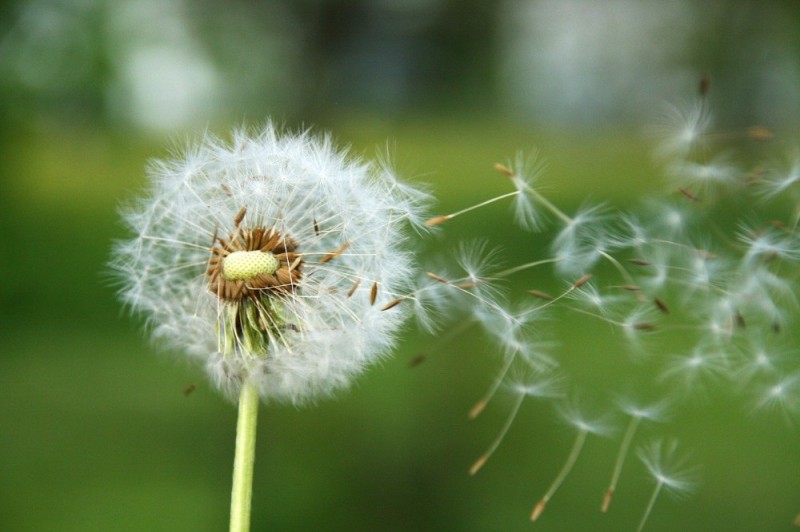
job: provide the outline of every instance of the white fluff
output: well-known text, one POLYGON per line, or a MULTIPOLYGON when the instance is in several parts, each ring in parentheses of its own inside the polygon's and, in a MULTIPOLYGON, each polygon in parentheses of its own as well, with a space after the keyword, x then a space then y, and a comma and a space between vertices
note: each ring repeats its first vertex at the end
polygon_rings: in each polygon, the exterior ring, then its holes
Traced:
POLYGON ((353 377, 388 352, 408 312, 403 304, 382 312, 383 305, 409 290, 416 263, 405 239, 409 223, 419 226, 427 195, 400 181, 383 165, 364 162, 336 149, 328 136, 280 133, 270 123, 255 136, 235 131, 230 145, 208 135, 178 158, 152 164, 149 191, 122 214, 135 237, 116 246, 111 266, 120 274, 122 299, 134 310, 147 314, 153 337, 202 361, 213 383, 228 395, 235 395, 246 378, 258 387, 261 397, 299 404, 347 386, 353 377), (217 331, 224 315, 223 302, 210 292, 205 272, 214 233, 224 236, 234 232, 234 218, 242 207, 248 208, 242 227, 262 225, 293 237, 304 262, 300 289, 280 301, 287 322, 297 326, 270 343, 266 353, 250 353, 238 343, 233 352, 221 352, 217 331), (349 242, 348 250, 326 264, 320 259, 349 242), (377 300, 371 305, 370 289, 378 283, 377 300), (349 298, 348 292, 358 280, 361 284, 349 298))

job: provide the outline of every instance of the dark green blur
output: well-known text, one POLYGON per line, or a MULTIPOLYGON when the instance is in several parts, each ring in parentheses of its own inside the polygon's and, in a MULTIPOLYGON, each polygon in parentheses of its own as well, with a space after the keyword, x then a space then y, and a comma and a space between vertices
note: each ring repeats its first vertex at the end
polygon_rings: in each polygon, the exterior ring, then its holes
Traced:
MULTIPOLYGON (((155 131, 140 129, 106 112, 101 95, 109 60, 101 54, 103 42, 91 42, 97 52, 91 83, 43 94, 4 78, 0 114, 7 126, 0 130, 0 229, 4 241, 0 263, 0 525, 2 531, 215 531, 227 528, 236 410, 205 383, 201 370, 187 364, 179 354, 159 352, 115 298, 114 281, 106 266, 114 239, 127 237, 116 210, 142 187, 147 159, 167 155, 191 127, 155 131)), ((635 458, 628 463, 609 514, 598 512, 620 438, 590 438, 576 467, 536 524, 528 522, 530 511, 558 471, 574 438, 546 403, 529 401, 496 454, 475 478, 466 473, 502 424, 511 401, 500 396, 477 421, 467 420, 467 412, 488 387, 501 361, 469 331, 444 343, 409 330, 391 361, 369 370, 348 393, 303 410, 269 404, 260 410, 253 505, 253 530, 441 530, 488 531, 635 530, 653 484, 635 458), (421 353, 426 354, 421 365, 408 366, 421 353)), ((640 125, 629 121, 601 123, 540 123, 501 109, 491 88, 492 56, 442 18, 425 37, 425 50, 439 50, 454 63, 452 72, 432 77, 398 103, 387 104, 378 96, 338 103, 321 73, 310 89, 301 79, 291 79, 285 96, 267 104, 228 108, 206 121, 219 134, 246 121, 258 122, 271 113, 292 128, 314 123, 332 131, 339 142, 368 157, 389 151, 401 176, 430 184, 438 199, 437 212, 448 212, 509 190, 507 181, 491 167, 535 146, 549 164, 544 179, 550 199, 571 211, 586 198, 628 208, 643 194, 663 190, 640 125), (290 99, 294 87, 308 92, 290 99)), ((800 507, 800 435, 778 416, 750 415, 742 405, 719 394, 665 424, 652 425, 639 436, 675 435, 703 469, 697 491, 683 501, 664 496, 657 503, 646 530, 788 530, 800 507)), ((639 372, 608 325, 577 319, 549 323, 553 337, 565 338, 564 357, 580 384, 597 392, 624 387, 627 372, 639 372)), ((425 244, 425 256, 453 253, 462 239, 484 238, 502 249, 506 265, 545 256, 546 238, 515 229, 507 203, 501 203, 450 223, 425 244)), ((306 52, 329 73, 335 48, 324 47, 344 29, 320 18, 325 10, 355 17, 364 10, 360 2, 304 3, 308 12, 277 2, 308 35, 306 52)), ((556 290, 549 277, 536 272, 516 278, 508 290, 556 290)), ((491 28, 490 11, 471 1, 464 32, 491 28)), ((691 67, 718 68, 733 80, 730 59, 710 58, 706 66, 699 51, 691 67)), ((12 28, 20 1, 0 12, 2 29, 12 28)), ((254 3, 236 2, 237 7, 267 17, 254 3)), ((489 48, 499 29, 475 39, 489 48)), ((441 2, 446 13, 459 14, 458 3, 441 2)), ((236 47, 236 32, 231 32, 221 47, 236 47)), ((203 2, 208 10, 222 9, 214 2, 203 2)), ((797 29, 786 41, 796 47, 797 29)))

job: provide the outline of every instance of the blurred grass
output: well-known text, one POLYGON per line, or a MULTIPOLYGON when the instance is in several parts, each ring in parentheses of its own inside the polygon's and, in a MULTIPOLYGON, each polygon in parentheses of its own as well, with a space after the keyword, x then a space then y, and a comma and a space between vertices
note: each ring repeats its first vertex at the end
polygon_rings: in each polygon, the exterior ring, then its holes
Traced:
MULTIPOLYGON (((173 356, 155 355, 136 324, 121 311, 104 270, 112 239, 126 236, 115 215, 119 200, 131 197, 142 184, 145 160, 167 154, 160 142, 85 131, 45 131, 16 138, 4 147, 0 229, 8 236, 2 263, 0 365, 0 530, 218 530, 226 528, 236 410, 205 385, 201 372, 173 356), (199 386, 188 398, 181 392, 189 382, 199 386)), ((350 392, 305 411, 274 405, 262 408, 258 439, 253 529, 386 530, 522 530, 531 527, 526 516, 561 466, 573 437, 545 403, 527 402, 506 441, 475 479, 466 470, 494 436, 506 413, 502 399, 471 423, 465 413, 488 386, 498 363, 469 333, 440 348, 431 339, 410 335, 392 360, 369 371, 350 392), (420 351, 429 352, 425 363, 411 370, 405 364, 420 351)), ((487 119, 458 120, 421 116, 397 122, 363 114, 334 122, 336 138, 369 156, 388 147, 401 174, 430 183, 444 213, 508 190, 506 181, 492 169, 493 162, 509 160, 518 149, 538 147, 550 166, 544 180, 554 200, 572 210, 586 197, 623 206, 659 185, 644 143, 632 132, 540 132, 487 119)), ((786 530, 799 507, 798 435, 776 421, 744 416, 740 407, 714 403, 691 409, 665 432, 679 436, 706 468, 697 495, 679 503, 666 497, 657 503, 648 530, 786 530)), ((649 494, 650 484, 636 463, 629 463, 609 516, 597 511, 619 440, 590 439, 574 471, 536 525, 541 530, 634 530, 649 494)), ((599 389, 623 386, 632 373, 648 370, 631 363, 620 342, 603 324, 573 320, 551 324, 557 337, 567 339, 562 356, 579 381, 599 389)), ((539 255, 545 240, 514 229, 505 203, 448 225, 446 239, 433 239, 431 254, 454 249, 460 239, 483 237, 504 248, 509 265, 539 255)), ((548 281, 535 272, 509 288, 548 287, 548 281)))

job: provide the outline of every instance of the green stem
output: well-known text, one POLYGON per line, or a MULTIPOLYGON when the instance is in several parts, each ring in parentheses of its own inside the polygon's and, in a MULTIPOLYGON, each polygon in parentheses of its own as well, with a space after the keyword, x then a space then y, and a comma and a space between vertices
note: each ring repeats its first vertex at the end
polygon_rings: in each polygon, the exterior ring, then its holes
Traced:
POLYGON ((258 390, 247 380, 242 386, 240 394, 238 415, 232 490, 230 522, 230 532, 248 532, 250 528, 250 515, 251 505, 257 419, 259 401, 258 390))

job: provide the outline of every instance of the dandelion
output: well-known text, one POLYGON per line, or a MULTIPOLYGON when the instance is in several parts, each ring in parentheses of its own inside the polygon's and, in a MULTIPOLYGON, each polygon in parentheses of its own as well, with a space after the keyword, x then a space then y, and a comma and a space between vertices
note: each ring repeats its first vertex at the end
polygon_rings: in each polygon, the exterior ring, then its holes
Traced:
POLYGON ((308 133, 282 134, 270 123, 254 136, 238 130, 229 144, 208 136, 178 159, 152 164, 148 192, 122 214, 135 237, 116 246, 111 266, 118 272, 123 300, 134 310, 146 314, 153 338, 185 353, 204 364, 211 382, 229 397, 240 396, 231 522, 232 530, 248 528, 256 416, 259 398, 302 405, 346 387, 364 368, 387 354, 408 312, 397 302, 410 284, 416 265, 407 247, 404 222, 420 220, 425 194, 399 182, 385 166, 363 162, 335 149, 329 137, 317 137, 308 133))
POLYGON ((677 442, 673 440, 665 441, 657 440, 639 449, 637 453, 639 457, 656 483, 654 490, 649 500, 643 516, 636 531, 641 531, 646 523, 657 499, 663 488, 676 495, 685 494, 693 488, 696 474, 696 469, 687 466, 687 458, 676 454, 677 442))

